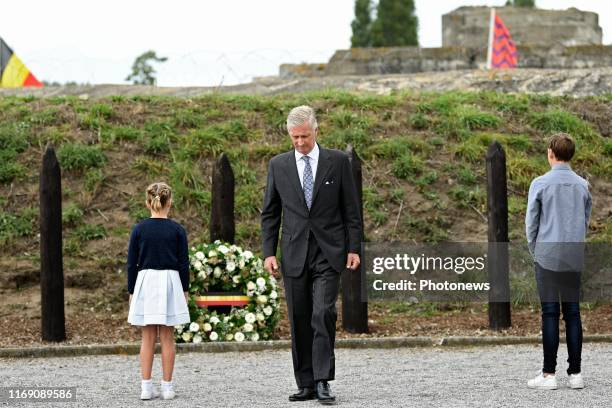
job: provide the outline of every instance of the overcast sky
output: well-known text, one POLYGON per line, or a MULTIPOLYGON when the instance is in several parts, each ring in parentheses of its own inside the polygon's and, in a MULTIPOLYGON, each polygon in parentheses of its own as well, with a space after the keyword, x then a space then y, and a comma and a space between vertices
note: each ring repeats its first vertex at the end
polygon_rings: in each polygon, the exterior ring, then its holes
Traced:
MULTIPOLYGON (((247 82, 254 76, 276 75, 282 62, 326 62, 336 49, 349 49, 354 0, 113 0, 96 1, 76 0, 31 0, 27 2, 1 1, 0 35, 40 80, 61 82, 72 81, 93 83, 124 83, 135 57, 150 48, 169 58, 167 62, 158 66, 158 86, 214 85, 247 82)), ((464 0, 416 0, 420 44, 424 47, 441 47, 441 16, 463 5, 503 6, 505 0, 476 1, 464 0)), ((612 0, 536 0, 537 7, 560 9, 572 7, 599 13, 605 44, 612 44, 612 0)))

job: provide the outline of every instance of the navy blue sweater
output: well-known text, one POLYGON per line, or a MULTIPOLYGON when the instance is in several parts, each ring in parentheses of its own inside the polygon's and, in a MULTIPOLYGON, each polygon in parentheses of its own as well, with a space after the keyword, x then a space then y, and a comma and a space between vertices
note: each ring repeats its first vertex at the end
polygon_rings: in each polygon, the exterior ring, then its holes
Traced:
POLYGON ((128 293, 133 294, 138 272, 145 269, 170 269, 178 271, 184 292, 189 290, 189 267, 187 235, 183 227, 179 224, 169 219, 161 218, 148 218, 135 225, 132 230, 129 244, 127 265, 128 285, 128 293))

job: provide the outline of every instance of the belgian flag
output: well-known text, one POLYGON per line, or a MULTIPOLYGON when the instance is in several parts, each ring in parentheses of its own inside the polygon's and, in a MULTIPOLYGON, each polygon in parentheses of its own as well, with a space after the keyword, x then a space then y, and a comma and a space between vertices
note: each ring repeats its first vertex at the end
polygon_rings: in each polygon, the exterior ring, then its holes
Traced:
POLYGON ((0 38, 0 87, 14 88, 17 87, 41 87, 43 86, 16 55, 10 47, 0 38))

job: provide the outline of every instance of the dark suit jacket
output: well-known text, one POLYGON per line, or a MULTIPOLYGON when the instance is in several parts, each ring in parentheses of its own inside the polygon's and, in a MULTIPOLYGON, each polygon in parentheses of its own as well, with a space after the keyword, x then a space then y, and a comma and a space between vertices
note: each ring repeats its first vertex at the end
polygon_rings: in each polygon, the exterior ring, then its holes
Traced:
POLYGON ((268 175, 261 220, 264 257, 276 255, 279 231, 282 215, 281 266, 283 274, 290 277, 297 277, 302 273, 307 255, 309 232, 312 232, 323 254, 332 267, 339 272, 345 269, 348 252, 359 253, 361 248, 362 226, 357 192, 348 156, 341 151, 323 148, 319 145, 320 151, 313 191, 313 199, 310 211, 308 210, 300 182, 293 150, 276 156, 269 163, 268 175))

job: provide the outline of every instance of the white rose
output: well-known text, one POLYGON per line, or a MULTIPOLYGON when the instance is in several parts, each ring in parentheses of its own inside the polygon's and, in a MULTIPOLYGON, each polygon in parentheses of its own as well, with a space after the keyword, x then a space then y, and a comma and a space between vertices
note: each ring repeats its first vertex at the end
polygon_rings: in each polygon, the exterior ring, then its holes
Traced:
POLYGON ((234 337, 233 334, 230 333, 226 335, 226 339, 227 341, 231 341, 233 338, 234 337))
POLYGON ((254 341, 258 341, 259 339, 259 334, 256 332, 254 332, 251 336, 251 340, 254 341))
POLYGON ((223 322, 226 323, 230 320, 230 317, 228 316, 224 316, 223 318, 223 322))
POLYGON ((196 334, 193 338, 193 343, 196 344, 201 343, 202 341, 202 336, 200 334, 196 334))
POLYGON ((178 325, 174 327, 176 328, 175 329, 179 334, 182 333, 184 328, 183 325, 178 325))
POLYGON ((209 251, 208 256, 209 258, 213 258, 217 256, 217 254, 214 250, 210 250, 212 251, 209 251))
POLYGON ((240 275, 236 275, 232 277, 233 282, 236 284, 238 284, 240 281, 240 275))
POLYGON ((197 259, 201 261, 205 258, 205 256, 203 252, 199 251, 195 253, 196 260, 197 259))
POLYGON ((221 268, 219 267, 215 267, 213 274, 213 275, 215 278, 219 278, 221 276, 222 272, 221 268))
POLYGON ((253 330, 253 325, 250 323, 245 323, 245 325, 243 327, 244 332, 252 332, 253 330))
POLYGON ((264 308, 263 311, 265 315, 270 316, 273 312, 273 310, 271 306, 268 306, 264 308))
POLYGON ((247 260, 251 259, 253 257, 253 253, 251 251, 247 250, 248 251, 244 251, 243 254, 244 259, 247 260))
POLYGON ((225 255, 226 254, 230 251, 229 250, 226 246, 222 245, 221 244, 218 248, 219 252, 220 252, 225 255))
POLYGON ((254 282, 250 281, 247 284, 247 290, 252 291, 254 291, 256 288, 256 286, 254 282))
POLYGON ((213 324, 216 324, 220 322, 220 321, 217 316, 213 316, 210 318, 210 322, 213 324))
POLYGON ((203 271, 200 271, 198 274, 198 275, 201 279, 205 279, 207 278, 207 274, 203 271))
POLYGON ((240 269, 243 269, 245 266, 245 260, 241 258, 239 261, 239 264, 238 265, 240 269))
POLYGON ((271 299, 277 299, 278 295, 276 291, 272 291, 269 296, 270 296, 271 299))
POLYGON ((234 262, 227 262, 226 266, 226 270, 230 272, 233 272, 236 268, 236 266, 234 262))
POLYGON ((255 314, 251 313, 247 313, 245 316, 245 321, 248 323, 254 323, 256 320, 256 318, 255 314))
POLYGON ((258 277, 256 281, 258 287, 263 288, 265 288, 266 282, 264 278, 262 277, 258 277))
POLYGON ((190 341, 192 337, 192 333, 190 332, 185 332, 182 334, 182 338, 185 342, 189 342, 190 341))
POLYGON ((260 313, 257 313, 256 316, 257 320, 260 321, 260 322, 265 320, 265 318, 264 314, 260 313))
POLYGON ((194 332, 194 333, 198 332, 200 328, 198 323, 194 322, 192 322, 189 327, 189 331, 194 332))
POLYGON ((199 260, 196 260, 194 264, 193 265, 198 271, 201 270, 203 265, 202 264, 199 260))
POLYGON ((256 300, 258 304, 262 304, 260 305, 266 304, 268 300, 267 296, 263 295, 259 295, 256 300))
POLYGON ((215 341, 218 340, 218 334, 214 331, 210 333, 209 337, 211 341, 215 341))
POLYGON ((207 275, 210 275, 213 271, 212 267, 208 266, 206 266, 206 271, 207 275))
POLYGON ((237 332, 235 335, 235 341, 240 342, 244 341, 245 339, 245 337, 243 333, 241 332, 237 332))
POLYGON ((210 323, 205 323, 203 326, 204 331, 206 332, 210 332, 212 329, 212 327, 210 323))

